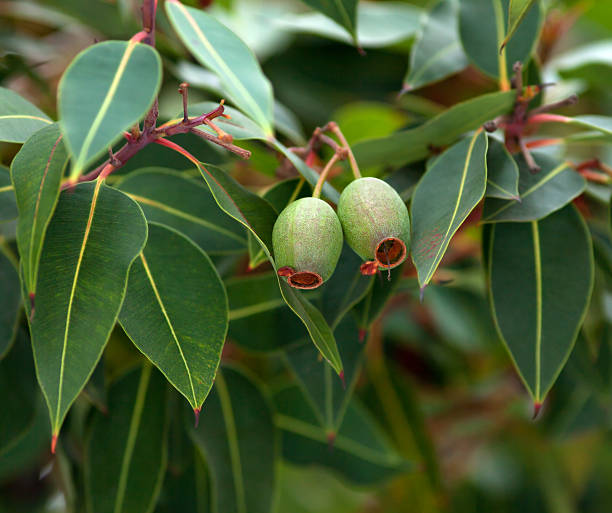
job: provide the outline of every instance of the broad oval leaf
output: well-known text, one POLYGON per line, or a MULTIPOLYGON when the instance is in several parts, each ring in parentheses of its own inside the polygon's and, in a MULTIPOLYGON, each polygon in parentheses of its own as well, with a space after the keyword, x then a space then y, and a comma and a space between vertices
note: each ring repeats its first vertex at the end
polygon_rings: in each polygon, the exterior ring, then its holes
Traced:
POLYGON ((320 425, 315 414, 301 391, 296 385, 280 391, 274 396, 277 412, 275 419, 276 424, 282 431, 282 450, 284 459, 299 465, 319 465, 332 468, 353 482, 361 484, 371 484, 378 483, 409 469, 410 465, 398 455, 385 438, 369 413, 357 401, 352 401, 347 407, 343 423, 334 438, 320 425))
POLYGON ((542 21, 542 14, 539 7, 530 9, 517 29, 515 35, 500 52, 506 33, 508 7, 511 0, 460 0, 459 32, 464 49, 469 59, 484 72, 493 77, 508 77, 513 73, 512 68, 515 62, 519 61, 524 63, 529 59, 538 37, 542 21))
POLYGON ((536 0, 509 0, 507 30, 505 38, 501 46, 505 46, 516 31, 530 9, 536 2, 536 0))
POLYGON ((584 221, 573 205, 569 205, 541 220, 528 223, 498 223, 493 226, 489 239, 488 269, 492 311, 498 330, 527 389, 536 403, 541 403, 553 384, 568 358, 585 315, 593 284, 593 266, 592 243, 584 221))
POLYGON ((68 162, 68 154, 63 143, 63 138, 57 125, 53 125, 39 131, 29 138, 15 157, 11 165, 11 176, 15 191, 19 213, 17 228, 17 241, 22 264, 23 275, 27 292, 31 294, 35 293, 38 265, 46 230, 56 205, 60 192, 60 183, 68 162))
POLYGON ((175 229, 188 237, 209 254, 224 254, 245 251, 247 241, 242 226, 220 211, 208 188, 200 182, 190 178, 181 173, 166 168, 150 167, 129 174, 117 187, 140 204, 148 221, 163 224, 175 229))
POLYGON ((253 53, 234 33, 210 15, 200 10, 182 5, 178 0, 169 0, 166 4, 166 13, 179 37, 199 62, 213 71, 219 76, 228 95, 234 103, 254 120, 263 130, 267 136, 273 136, 273 96, 271 84, 264 75, 253 53))
POLYGON ((161 486, 166 466, 168 417, 166 413, 166 387, 163 378, 147 363, 141 369, 133 370, 110 386, 108 410, 106 414, 96 411, 91 420, 91 426, 86 440, 84 464, 86 499, 90 513, 148 513, 154 508, 161 486))
POLYGON ((322 13, 343 27, 352 37, 356 45, 358 45, 356 26, 357 24, 357 8, 358 0, 301 0, 306 4, 322 13))
POLYGON ((424 159, 430 155, 432 146, 441 147, 455 142, 462 134, 478 128, 485 122, 510 111, 515 101, 516 93, 511 91, 486 94, 455 105, 419 127, 394 133, 387 137, 366 140, 355 145, 353 149, 356 158, 360 165, 364 167, 383 165, 401 165, 424 159))
POLYGON ((482 219, 483 222, 515 221, 528 221, 540 219, 561 208, 584 191, 586 180, 569 166, 568 162, 560 162, 543 152, 533 152, 533 156, 542 169, 537 173, 531 173, 523 157, 517 156, 520 174, 519 185, 519 191, 520 201, 490 198, 485 201, 482 219))
POLYGON ((489 137, 489 144, 487 152, 487 185, 485 193, 485 197, 497 198, 509 200, 520 200, 518 187, 519 179, 519 169, 516 162, 503 143, 489 137))
POLYGON ((8 169, 0 165, 0 223, 12 220, 18 217, 18 212, 14 189, 8 169))
POLYGON ((150 223, 146 246, 133 264, 130 270, 125 298, 119 319, 126 333, 134 343, 159 369, 179 392, 184 395, 194 410, 199 411, 211 388, 219 364, 228 324, 228 305, 224 286, 209 257, 188 239, 171 229, 154 223, 150 223))
POLYGON ((31 320, 32 343, 38 378, 49 409, 53 434, 56 437, 70 405, 84 386, 95 367, 117 318, 124 296, 128 269, 145 244, 147 233, 146 221, 138 205, 122 193, 97 181, 77 185, 61 194, 54 214, 48 227, 40 258, 34 311, 30 312, 31 320))
POLYGON ((473 136, 458 143, 438 157, 433 164, 426 172, 414 191, 411 207, 411 218, 413 222, 413 243, 412 258, 418 273, 419 284, 422 288, 428 284, 441 261, 453 235, 484 195, 486 184, 487 169, 486 164, 487 138, 483 131, 479 129, 473 136))
POLYGON ((458 6, 456 0, 442 0, 435 4, 425 18, 421 31, 413 47, 411 54, 409 71, 404 80, 404 90, 407 91, 427 85, 447 77, 467 67, 468 62, 460 42, 458 30, 458 6))
POLYGON ((19 143, 23 143, 33 134, 37 131, 53 123, 49 117, 32 104, 13 91, 5 88, 0 87, 0 141, 19 143))
POLYGON ((161 80, 161 61, 156 51, 148 45, 133 42, 107 41, 92 46, 79 53, 64 73, 58 86, 58 107, 61 129, 65 137, 65 143, 73 156, 71 179, 77 177, 114 143, 122 137, 122 132, 138 122, 151 106, 158 92, 161 80))
POLYGON ((231 368, 219 369, 214 388, 202 412, 199 426, 190 432, 191 436, 207 463, 212 476, 212 513, 269 513, 272 509, 276 486, 276 463, 278 456, 277 431, 274 425, 271 406, 257 384, 243 373, 231 368))
POLYGON ((6 353, 14 341, 17 331, 19 319, 19 312, 22 302, 21 286, 19 276, 14 263, 8 256, 0 246, 0 285, 1 289, 0 300, 0 359, 6 353))

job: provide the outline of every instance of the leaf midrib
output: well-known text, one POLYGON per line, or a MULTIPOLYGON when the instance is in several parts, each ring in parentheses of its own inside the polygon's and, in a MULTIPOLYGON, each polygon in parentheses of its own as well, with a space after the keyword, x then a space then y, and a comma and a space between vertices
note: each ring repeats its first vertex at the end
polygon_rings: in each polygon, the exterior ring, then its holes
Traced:
POLYGON ((30 115, 2 115, 4 116, 0 116, 0 120, 3 119, 29 119, 36 120, 44 122, 48 124, 53 124, 53 121, 50 120, 42 117, 30 115))
POLYGON ((540 241, 539 229, 537 221, 532 221, 532 232, 534 252, 534 268, 536 291, 536 329, 535 352, 535 400, 540 402, 541 388, 541 354, 542 332, 542 267, 540 241))

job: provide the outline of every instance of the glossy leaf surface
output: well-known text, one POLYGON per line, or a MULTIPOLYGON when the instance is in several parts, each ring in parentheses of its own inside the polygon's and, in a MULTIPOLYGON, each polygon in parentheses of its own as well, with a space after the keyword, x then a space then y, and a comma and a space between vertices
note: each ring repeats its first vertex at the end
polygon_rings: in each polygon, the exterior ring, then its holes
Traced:
POLYGON ((53 433, 57 435, 68 409, 92 373, 114 325, 123 300, 129 267, 144 245, 147 233, 146 221, 138 205, 122 193, 97 182, 78 185, 60 195, 54 216, 49 224, 40 259, 35 306, 31 323, 32 341, 38 378, 49 408, 53 433))
POLYGON ((14 188, 11 182, 9 170, 3 166, 0 166, 0 223, 3 222, 12 220, 18 217, 18 212, 15 195, 14 188))
POLYGON ((535 4, 537 0, 509 0, 507 30, 503 44, 505 45, 510 39, 516 31, 523 20, 529 11, 535 4))
POLYGON ((485 192, 487 171, 486 164, 487 138, 483 131, 478 131, 473 136, 458 143, 438 157, 422 178, 414 192, 411 207, 411 218, 413 222, 413 243, 412 258, 418 273, 419 284, 422 288, 428 284, 441 261, 451 239, 459 227, 482 198, 485 192))
POLYGON ((247 375, 230 368, 224 368, 218 373, 214 388, 202 412, 198 428, 191 430, 192 439, 207 461, 212 477, 212 513, 234 512, 239 513, 269 513, 272 508, 276 484, 276 461, 278 454, 277 433, 273 420, 270 404, 258 386, 247 375))
POLYGON ((493 314, 500 334, 526 387, 536 403, 541 403, 566 362, 584 318, 593 283, 593 261, 591 240, 584 221, 574 207, 570 205, 541 220, 528 223, 497 223, 490 234, 488 265, 493 314))
POLYGON ((218 75, 233 102, 254 120, 268 136, 273 134, 273 96, 271 84, 264 75, 254 55, 242 40, 212 16, 198 9, 184 6, 176 0, 166 2, 166 13, 177 34, 199 62, 213 71, 218 75))
POLYGON ((140 120, 151 106, 158 91, 161 79, 161 61, 156 51, 148 45, 133 42, 107 41, 88 47, 77 56, 63 74, 58 90, 58 106, 61 130, 65 137, 65 143, 74 159, 71 170, 71 178, 76 178, 114 143, 122 137, 122 133, 140 120))
POLYGON ((125 298, 119 319, 125 331, 139 349, 152 361, 174 386, 189 402, 193 409, 199 409, 210 391, 220 359, 228 323, 228 306, 224 287, 217 272, 209 258, 202 250, 182 235, 159 224, 150 223, 146 246, 133 264, 130 270, 125 298))
POLYGON ((504 144, 489 137, 489 144, 487 152, 487 186, 484 196, 509 200, 515 200, 519 199, 519 192, 518 188, 519 178, 519 169, 517 164, 513 157, 506 149, 504 144))
POLYGON ((110 387, 108 411, 106 415, 96 411, 93 415, 92 422, 85 450, 85 483, 88 508, 92 513, 146 513, 152 511, 158 496, 166 467, 167 445, 166 387, 163 378, 150 364, 129 372, 110 387))
POLYGON ((60 183, 68 161, 68 154, 63 143, 63 138, 57 124, 41 130, 28 139, 14 159, 11 165, 11 176, 20 215, 17 226, 17 240, 27 293, 35 293, 39 259, 47 227, 54 211, 60 191, 60 183))
POLYGON ((0 87, 0 141, 19 143, 23 143, 33 134, 37 131, 53 123, 49 117, 28 101, 24 99, 12 90, 0 87))
POLYGON ((353 38, 358 45, 356 28, 357 18, 357 8, 358 0, 301 0, 306 4, 327 16, 343 27, 353 38))
POLYGON ((586 183, 584 178, 570 167, 568 163, 559 161, 541 152, 533 152, 534 157, 542 169, 537 173, 531 173, 522 156, 517 156, 520 171, 519 190, 520 201, 489 198, 485 203, 482 220, 486 222, 509 221, 527 221, 540 219, 561 208, 577 196, 584 190, 586 183))

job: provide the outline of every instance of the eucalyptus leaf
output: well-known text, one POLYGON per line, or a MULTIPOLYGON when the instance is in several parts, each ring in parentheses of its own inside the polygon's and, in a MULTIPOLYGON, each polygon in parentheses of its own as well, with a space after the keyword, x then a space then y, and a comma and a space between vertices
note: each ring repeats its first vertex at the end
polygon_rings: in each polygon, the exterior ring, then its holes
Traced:
POLYGON ((516 96, 514 92, 498 92, 483 95, 455 105, 418 127, 397 132, 387 137, 371 139, 360 142, 354 146, 353 151, 357 160, 362 167, 381 165, 402 165, 424 159, 430 155, 432 147, 443 147, 455 142, 462 134, 478 128, 485 122, 508 112, 512 109, 516 96))
POLYGON ((0 166, 0 223, 18 218, 18 212, 14 188, 11 182, 9 170, 3 166, 0 166))
POLYGON ((39 131, 29 138, 15 157, 11 165, 11 176, 20 215, 17 226, 17 241, 22 264, 26 290, 30 294, 34 294, 36 290, 37 275, 40 255, 47 227, 55 209, 60 192, 60 183, 68 163, 68 155, 58 126, 54 124, 39 131))
POLYGON ((63 74, 58 87, 58 106, 61 130, 65 137, 65 144, 74 158, 70 176, 73 181, 92 163, 122 137, 122 132, 138 122, 152 105, 159 89, 161 78, 161 59, 151 46, 133 42, 107 41, 90 46, 78 54, 63 74))
POLYGON ((187 399, 194 410, 199 411, 211 388, 220 360, 228 324, 228 306, 224 286, 209 257, 198 247, 185 237, 163 225, 150 223, 147 244, 130 269, 126 293, 119 319, 126 333, 134 343, 159 369, 179 392, 187 399))
POLYGON ((502 45, 505 46, 516 31, 530 9, 533 7, 537 0, 510 0, 508 8, 508 23, 506 35, 502 45))
POLYGON ((243 252, 246 248, 246 239, 243 227, 238 223, 220 211, 209 189, 202 183, 170 169, 155 167, 141 169, 129 174, 118 184, 118 188, 139 203, 148 221, 164 224, 184 234, 210 255, 243 252))
POLYGON ((357 23, 357 10, 358 0, 301 0, 306 4, 322 13, 343 27, 352 37, 356 45, 358 44, 356 27, 357 23))
POLYGON ((254 120, 268 137, 273 134, 273 95, 270 83, 263 73, 254 55, 241 39, 210 15, 198 9, 184 6, 177 0, 171 0, 166 3, 166 13, 177 34, 199 62, 217 74, 234 103, 254 120))
POLYGON ((88 510, 92 513, 148 513, 154 508, 161 487, 166 466, 168 419, 166 413, 166 387, 162 376, 148 364, 132 371, 110 386, 108 414, 95 412, 91 420, 91 426, 85 445, 85 485, 88 510))
POLYGON ((413 193, 411 208, 411 217, 413 224, 413 242, 412 259, 417 270, 420 287, 425 287, 431 280, 444 255, 452 237, 470 213, 481 200, 485 192, 487 175, 486 158, 488 139, 481 129, 471 137, 467 138, 453 146, 437 158, 431 167, 426 172, 413 193))
POLYGON ((449 76, 467 67, 468 62, 460 42, 458 30, 458 3, 454 0, 441 0, 433 6, 425 18, 419 35, 411 52, 410 67, 404 81, 404 90, 412 90, 433 83, 449 76))
POLYGON ((0 359, 4 356, 11 346, 15 338, 18 329, 19 313, 22 302, 21 286, 19 276, 15 264, 0 246, 0 283, 2 287, 2 294, 0 294, 0 359))
POLYGON ((32 104, 20 96, 12 90, 0 87, 0 141, 19 143, 23 143, 33 134, 37 131, 53 123, 49 117, 32 104))
POLYGON ((122 193, 99 182, 88 182, 77 186, 61 194, 53 217, 48 227, 40 258, 34 310, 30 311, 32 343, 39 381, 49 408, 53 435, 57 436, 68 409, 91 375, 110 335, 123 301, 128 271, 132 263, 145 244, 147 233, 146 221, 139 206, 122 193))
POLYGON ((210 469, 212 480, 212 513, 234 512, 239 513, 269 513, 272 509, 276 486, 276 463, 278 455, 277 432, 273 422, 271 405, 257 384, 245 374, 229 367, 218 371, 214 388, 201 415, 199 426, 189 431, 196 446, 203 455, 210 469))
POLYGON ((593 285, 593 259, 591 239, 584 220, 571 204, 543 219, 526 223, 495 223, 488 241, 488 273, 493 314, 497 328, 526 387, 536 403, 541 403, 568 359, 580 327, 584 320, 593 285))
POLYGON ((584 191, 586 183, 584 178, 570 167, 567 162, 561 162, 541 151, 533 153, 534 158, 541 167, 540 171, 536 173, 531 173, 527 164, 522 156, 517 156, 519 167, 519 191, 520 201, 489 198, 485 201, 482 219, 483 222, 516 221, 528 221, 540 219, 561 208, 584 191))
POLYGON ((503 143, 489 137, 489 144, 487 152, 487 184, 485 196, 489 198, 498 198, 508 200, 520 200, 518 187, 519 181, 519 169, 516 162, 503 143))

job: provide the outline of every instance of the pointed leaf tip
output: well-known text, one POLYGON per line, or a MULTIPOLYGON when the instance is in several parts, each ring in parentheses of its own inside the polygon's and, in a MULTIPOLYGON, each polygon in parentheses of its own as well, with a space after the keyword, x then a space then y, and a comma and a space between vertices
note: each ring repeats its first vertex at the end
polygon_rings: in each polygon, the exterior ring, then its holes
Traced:
POLYGON ((534 412, 532 418, 532 420, 536 420, 536 419, 538 416, 542 406, 542 403, 540 402, 534 402, 534 412))
POLYGON ((338 375, 342 382, 343 387, 346 391, 346 385, 344 372, 342 369, 338 375))
POLYGON ((336 437, 336 433, 334 432, 328 432, 327 435, 328 449, 331 453, 333 450, 336 437))
POLYGON ((362 343, 363 343, 367 335, 367 330, 362 328, 360 328, 358 338, 359 336, 359 342, 362 343))
POLYGON ((199 424, 199 420, 201 408, 194 408, 194 413, 195 419, 194 426, 197 430, 199 424))
POLYGON ((419 290, 419 300, 422 305, 424 298, 424 293, 427 286, 427 284, 424 284, 419 290))
POLYGON ((52 436, 51 443, 51 453, 54 454, 55 454, 57 441, 58 436, 57 434, 53 434, 52 436))

